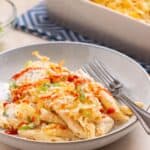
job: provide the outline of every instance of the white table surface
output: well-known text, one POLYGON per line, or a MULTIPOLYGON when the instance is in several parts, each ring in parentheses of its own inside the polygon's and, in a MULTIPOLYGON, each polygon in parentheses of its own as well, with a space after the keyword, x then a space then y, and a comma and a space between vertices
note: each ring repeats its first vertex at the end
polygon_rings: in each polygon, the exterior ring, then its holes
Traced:
MULTIPOLYGON (((129 134, 123 138, 116 142, 112 144, 101 149, 102 150, 150 150, 150 136, 146 135, 146 134, 140 126, 141 125, 137 125, 137 127, 129 134)), ((11 29, 1 40, 0 38, 0 51, 6 51, 6 50, 14 48, 25 45, 38 43, 41 42, 48 42, 44 40, 37 37, 32 36, 32 35, 11 29)), ((18 11, 18 15, 19 15, 39 2, 37 1, 39 0, 11 0, 16 4, 18 11)), ((0 143, 0 150, 17 150, 13 148, 0 143)))

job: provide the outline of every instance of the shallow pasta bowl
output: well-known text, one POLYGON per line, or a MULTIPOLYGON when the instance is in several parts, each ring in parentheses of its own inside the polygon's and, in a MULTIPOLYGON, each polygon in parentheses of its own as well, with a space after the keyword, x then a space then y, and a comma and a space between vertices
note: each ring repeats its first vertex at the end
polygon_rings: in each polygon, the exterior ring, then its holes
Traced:
MULTIPOLYGON (((33 50, 38 50, 40 53, 50 57, 52 61, 65 60, 65 65, 71 69, 75 70, 80 68, 84 64, 90 61, 94 57, 96 56, 112 69, 113 74, 128 87, 137 100, 143 101, 147 105, 150 98, 150 80, 148 74, 134 61, 128 57, 124 55, 113 50, 107 48, 89 44, 78 43, 66 42, 53 42, 49 43, 33 45, 22 47, 4 52, 0 54, 0 75, 1 73, 0 80, 2 82, 7 82, 11 75, 18 71, 24 64, 28 60, 33 59, 31 54, 33 50)), ((115 141, 126 135, 128 133, 135 127, 137 121, 134 115, 128 122, 122 125, 115 128, 109 133, 101 137, 91 139, 75 141, 51 143, 30 140, 16 136, 5 134, 3 130, 0 131, 0 142, 21 149, 26 149, 30 150, 34 149, 39 150, 43 149, 44 150, 48 150, 53 149, 58 150, 63 149, 67 150, 71 149, 75 150, 80 149, 86 149, 88 150, 102 147, 115 141)))

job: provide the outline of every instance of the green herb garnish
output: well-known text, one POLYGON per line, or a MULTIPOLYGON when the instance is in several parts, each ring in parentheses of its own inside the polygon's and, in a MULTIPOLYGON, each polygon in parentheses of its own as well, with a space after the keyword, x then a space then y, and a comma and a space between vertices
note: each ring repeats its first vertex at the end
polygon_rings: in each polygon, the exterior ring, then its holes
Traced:
POLYGON ((80 102, 84 102, 86 98, 84 91, 82 90, 80 86, 76 86, 78 87, 76 89, 79 94, 79 99, 82 101, 80 102))
POLYGON ((8 115, 5 109, 3 112, 3 116, 8 117, 8 115))
POLYGON ((80 91, 80 95, 79 98, 82 102, 83 101, 86 99, 85 95, 83 91, 80 91))
POLYGON ((59 83, 52 83, 51 85, 54 87, 58 87, 63 86, 59 83))
POLYGON ((40 91, 44 91, 44 92, 48 90, 51 85, 50 83, 45 83, 39 87, 38 90, 40 91))
POLYGON ((27 125, 23 125, 23 126, 18 129, 20 130, 27 130, 34 129, 35 128, 35 124, 33 123, 31 123, 27 125))
POLYGON ((9 84, 10 89, 14 89, 18 87, 16 83, 14 82, 16 81, 14 81, 10 82, 10 86, 9 84))

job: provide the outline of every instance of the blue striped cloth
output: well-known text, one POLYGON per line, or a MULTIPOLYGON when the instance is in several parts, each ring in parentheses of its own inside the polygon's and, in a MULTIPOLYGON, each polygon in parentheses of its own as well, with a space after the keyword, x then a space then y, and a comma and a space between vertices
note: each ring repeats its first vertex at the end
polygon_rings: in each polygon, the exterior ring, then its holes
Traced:
MULTIPOLYGON (((19 17, 17 19, 14 25, 14 28, 27 32, 36 36, 38 36, 47 40, 54 41, 77 41, 81 42, 94 43, 99 44, 105 46, 103 41, 99 42, 94 41, 86 37, 67 28, 61 26, 57 24, 54 20, 49 17, 48 12, 44 4, 42 3, 41 3, 29 10, 25 13, 19 17)), ((139 63, 146 69, 149 74, 150 72, 150 64, 145 64, 141 62, 139 63)))

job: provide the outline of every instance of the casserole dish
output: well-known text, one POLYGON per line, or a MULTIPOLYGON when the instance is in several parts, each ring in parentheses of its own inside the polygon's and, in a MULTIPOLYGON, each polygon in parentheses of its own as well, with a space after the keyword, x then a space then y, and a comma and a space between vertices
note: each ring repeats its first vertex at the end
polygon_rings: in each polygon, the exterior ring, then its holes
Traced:
POLYGON ((69 0, 62 0, 60 4, 60 0, 45 0, 46 4, 51 17, 53 18, 60 23, 72 29, 97 41, 101 44, 121 51, 140 60, 147 62, 150 62, 150 41, 149 43, 150 35, 150 24, 142 22, 133 18, 129 17, 110 9, 103 6, 90 1, 91 0, 75 0, 77 1, 69 0))

